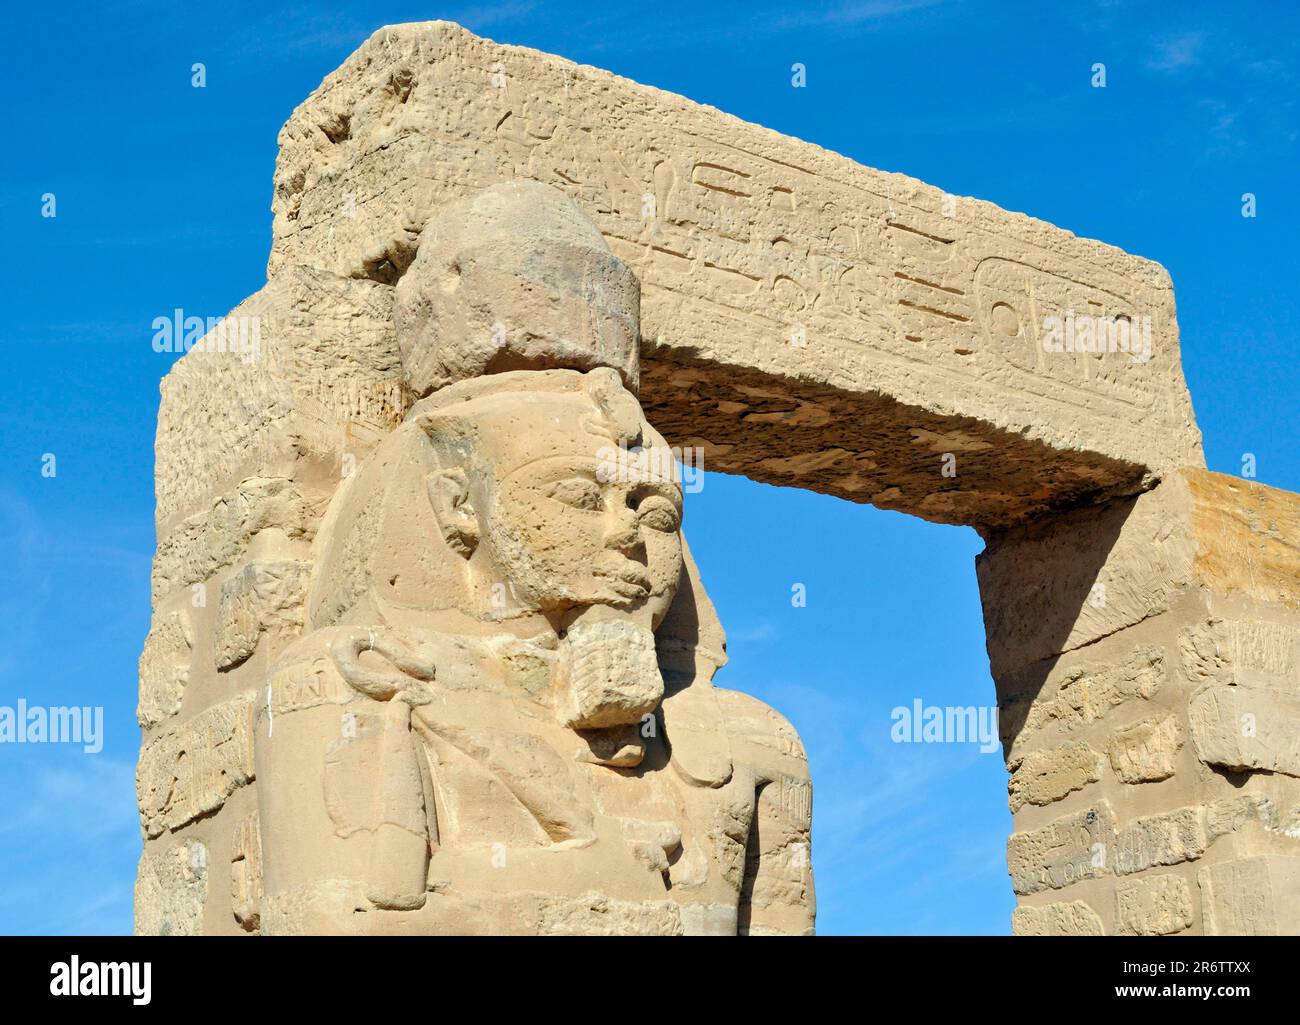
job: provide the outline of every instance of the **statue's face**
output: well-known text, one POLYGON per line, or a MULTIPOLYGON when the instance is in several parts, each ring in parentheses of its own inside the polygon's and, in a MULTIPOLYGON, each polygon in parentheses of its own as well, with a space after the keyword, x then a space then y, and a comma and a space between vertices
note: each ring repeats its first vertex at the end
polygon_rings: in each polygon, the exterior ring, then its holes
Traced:
MULTIPOLYGON (((543 615, 559 641, 552 676, 556 711, 565 724, 577 730, 597 730, 637 724, 657 706, 664 694, 654 635, 672 603, 683 568, 681 535, 682 494, 670 449, 643 419, 639 404, 611 369, 599 368, 582 375, 566 370, 522 373, 449 391, 413 415, 430 445, 419 460, 439 533, 459 570, 459 586, 444 588, 441 609, 454 609, 481 622, 509 622, 537 633, 543 615)), ((380 586, 408 587, 423 561, 408 546, 386 546, 405 569, 379 573, 380 586)))
POLYGON ((517 599, 551 614, 599 605, 648 615, 647 626, 660 620, 671 602, 682 566, 680 531, 683 495, 674 478, 671 455, 662 442, 643 449, 621 450, 594 436, 589 446, 561 445, 561 451, 524 462, 494 482, 484 482, 482 545, 489 560, 510 583, 517 599))

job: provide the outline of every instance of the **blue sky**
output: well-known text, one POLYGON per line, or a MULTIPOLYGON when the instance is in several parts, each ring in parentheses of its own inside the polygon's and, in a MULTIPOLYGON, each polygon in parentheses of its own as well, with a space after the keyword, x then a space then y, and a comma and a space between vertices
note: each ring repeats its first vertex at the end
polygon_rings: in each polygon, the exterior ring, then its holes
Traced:
MULTIPOLYGON (((151 350, 151 320, 174 309, 220 316, 263 284, 276 133, 291 109, 379 25, 448 17, 485 36, 561 54, 694 99, 887 170, 905 172, 957 195, 974 195, 1163 262, 1176 283, 1184 362, 1211 469, 1239 474, 1244 453, 1254 453, 1261 482, 1300 491, 1295 421, 1300 404, 1300 301, 1296 284, 1300 16, 1290 4, 851 2, 827 4, 551 4, 264 3, 215 6, 111 2, 10 8, 0 64, 9 143, 0 170, 3 281, 0 518, 0 703, 104 705, 105 749, 0 745, 0 932, 129 932, 138 832, 133 804, 135 664, 147 627, 156 385, 174 357, 151 350), (190 66, 207 64, 207 88, 190 88, 190 66), (807 66, 807 88, 790 87, 792 63, 807 66), (1107 88, 1090 87, 1095 62, 1107 64, 1107 88), (41 217, 42 194, 56 194, 57 217, 41 217), (1258 216, 1240 216, 1244 192, 1257 196, 1258 216), (57 455, 57 477, 41 477, 41 456, 57 455)), ((1001 758, 967 745, 891 744, 889 711, 918 697, 935 704, 993 704, 973 562, 982 545, 976 534, 819 496, 712 475, 687 505, 686 529, 731 640, 732 660, 717 682, 758 695, 791 717, 810 750, 816 789, 813 847, 823 933, 1007 933, 1013 900, 1003 863, 1009 818, 1001 758), (808 607, 791 607, 794 582, 807 585, 808 607)))

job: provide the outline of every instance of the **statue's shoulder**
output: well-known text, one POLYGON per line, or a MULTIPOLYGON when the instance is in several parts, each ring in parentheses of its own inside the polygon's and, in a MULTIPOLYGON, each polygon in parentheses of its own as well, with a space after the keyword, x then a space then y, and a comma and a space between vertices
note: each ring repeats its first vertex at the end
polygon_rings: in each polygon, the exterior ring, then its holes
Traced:
POLYGON ((752 765, 757 769, 803 778, 808 776, 807 755, 798 733, 786 717, 753 695, 733 690, 714 688, 715 694, 735 759, 752 765))

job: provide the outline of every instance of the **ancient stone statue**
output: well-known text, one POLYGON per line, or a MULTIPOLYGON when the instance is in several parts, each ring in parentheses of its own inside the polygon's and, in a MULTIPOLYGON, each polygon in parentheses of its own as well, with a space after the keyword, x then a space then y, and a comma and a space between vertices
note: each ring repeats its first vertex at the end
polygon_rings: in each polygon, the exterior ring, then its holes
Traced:
POLYGON ((711 469, 976 529, 986 543, 977 567, 1014 826, 1006 849, 1017 934, 1300 933, 1300 496, 1208 470, 1182 367, 1173 283, 1161 265, 1015 212, 883 171, 606 72, 432 22, 381 28, 292 112, 279 137, 267 282, 228 317, 257 329, 255 353, 196 345, 162 379, 157 444, 153 619, 140 661, 138 797, 144 845, 136 885, 137 932, 809 932, 813 922, 807 762, 790 724, 752 698, 713 688, 724 636, 680 533, 681 493, 665 441, 702 450, 711 469), (1043 329, 1082 314, 1090 329, 1065 345, 1043 329))
POLYGON ((722 635, 693 570, 681 536, 682 494, 672 454, 623 382, 636 376, 638 283, 571 202, 546 186, 505 185, 481 192, 430 224, 418 258, 398 290, 398 338, 414 391, 427 393, 334 495, 317 537, 303 635, 275 660, 253 729, 264 882, 262 932, 709 933, 812 931, 814 908, 809 856, 810 788, 799 738, 783 719, 753 699, 714 688, 709 677, 724 660, 722 635))

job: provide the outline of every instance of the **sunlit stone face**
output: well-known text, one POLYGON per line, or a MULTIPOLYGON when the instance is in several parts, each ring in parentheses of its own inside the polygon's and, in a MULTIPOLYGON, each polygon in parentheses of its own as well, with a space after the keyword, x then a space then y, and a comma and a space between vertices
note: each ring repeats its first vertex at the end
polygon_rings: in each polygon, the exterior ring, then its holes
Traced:
POLYGON ((665 605, 681 568, 680 522, 681 490, 671 482, 648 480, 601 480, 602 459, 591 453, 571 453, 547 458, 520 467, 501 482, 488 508, 486 540, 494 550, 495 559, 513 580, 538 581, 529 597, 543 610, 602 604, 624 609, 651 602, 665 605))
POLYGON ((443 406, 424 421, 440 468, 432 475, 430 492, 445 540, 465 559, 466 595, 475 614, 489 620, 544 614, 560 643, 553 681, 561 720, 576 729, 595 730, 637 724, 657 707, 665 690, 657 663, 654 631, 671 605, 682 570, 682 493, 671 451, 642 418, 639 405, 611 370, 597 369, 583 376, 570 371, 522 372, 508 381, 477 383, 473 397, 444 396, 443 406))
POLYGON ((584 397, 556 397, 543 417, 531 417, 553 454, 512 462, 510 438, 499 436, 481 443, 496 452, 490 462, 496 472, 476 474, 471 486, 471 501, 480 512, 482 560, 509 582, 515 598, 550 615, 601 605, 639 615, 648 625, 660 621, 674 594, 682 563, 681 539, 682 494, 668 446, 643 423, 640 434, 651 446, 619 445, 608 435, 583 428, 599 422, 596 407, 584 397), (566 420, 579 429, 555 429, 566 420))

